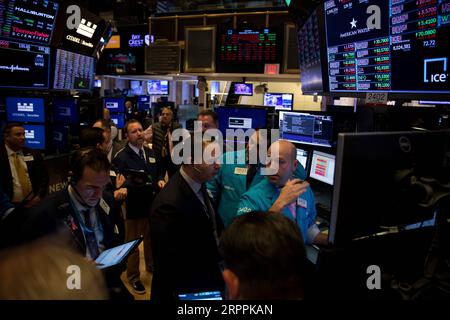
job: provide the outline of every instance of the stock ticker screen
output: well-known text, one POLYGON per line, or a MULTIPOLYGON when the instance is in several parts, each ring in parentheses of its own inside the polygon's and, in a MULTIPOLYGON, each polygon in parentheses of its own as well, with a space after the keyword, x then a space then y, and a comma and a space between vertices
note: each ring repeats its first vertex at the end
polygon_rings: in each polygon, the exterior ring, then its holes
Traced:
POLYGON ((94 58, 59 49, 57 51, 56 58, 54 80, 54 89, 71 90, 91 90, 93 84, 95 67, 94 64, 94 58))
POLYGON ((54 28, 59 4, 53 1, 43 0, 0 0, 0 36, 21 41, 43 44, 49 45, 54 28))
POLYGON ((331 0, 324 2, 327 45, 327 64, 329 75, 329 88, 331 92, 353 92, 386 91, 394 93, 423 93, 450 94, 450 80, 448 74, 448 61, 450 57, 450 0, 331 0))
POLYGON ((48 89, 49 87, 50 48, 38 45, 12 41, 0 39, 0 88, 31 89, 48 89))
POLYGON ((220 72, 249 72, 264 73, 264 63, 274 63, 279 62, 280 55, 278 41, 278 35, 274 30, 268 29, 259 30, 247 29, 241 30, 229 29, 219 35, 218 68, 220 72))

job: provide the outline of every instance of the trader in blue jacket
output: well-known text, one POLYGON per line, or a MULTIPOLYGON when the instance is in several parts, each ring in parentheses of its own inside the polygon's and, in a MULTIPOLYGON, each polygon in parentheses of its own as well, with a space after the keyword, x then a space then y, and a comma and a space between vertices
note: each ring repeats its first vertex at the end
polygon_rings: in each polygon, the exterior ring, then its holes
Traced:
MULTIPOLYGON (((237 212, 239 201, 242 195, 251 188, 261 182, 264 178, 260 170, 263 164, 249 164, 249 152, 259 149, 261 135, 258 129, 250 138, 248 143, 246 149, 233 152, 229 152, 224 154, 221 168, 215 178, 207 183, 207 187, 218 205, 218 212, 222 219, 225 228, 230 225, 233 219, 237 216, 237 212)), ((300 163, 294 173, 294 177, 304 180, 306 177, 306 171, 300 163)))
POLYGON ((240 215, 255 211, 270 211, 270 214, 283 214, 297 223, 306 244, 327 244, 327 236, 321 233, 315 223, 317 212, 316 212, 314 196, 312 191, 307 182, 299 179, 294 179, 294 173, 298 166, 298 162, 296 158, 296 147, 291 143, 284 140, 279 140, 271 145, 268 152, 269 158, 278 149, 278 156, 269 160, 272 161, 278 161, 278 169, 276 174, 268 176, 242 196, 239 205, 237 214, 240 215))

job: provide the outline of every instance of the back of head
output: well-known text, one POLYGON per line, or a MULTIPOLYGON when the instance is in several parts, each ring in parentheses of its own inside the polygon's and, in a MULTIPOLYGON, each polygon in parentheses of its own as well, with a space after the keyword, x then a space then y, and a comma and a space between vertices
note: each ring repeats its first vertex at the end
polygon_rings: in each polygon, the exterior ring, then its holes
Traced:
POLYGON ((298 228, 294 223, 282 215, 265 212, 251 212, 251 213, 237 217, 221 236, 221 249, 226 269, 231 270, 239 280, 238 296, 234 298, 247 299, 303 299, 306 267, 306 253, 302 237, 298 228))
POLYGON ((103 135, 103 129, 98 127, 91 127, 81 130, 80 135, 80 144, 81 148, 92 147, 97 147, 98 145, 102 145, 105 141, 105 139, 103 135))
POLYGON ((22 247, 13 248, 2 253, 0 259, 0 299, 23 300, 99 300, 108 298, 105 282, 101 271, 97 270, 93 264, 77 253, 51 242, 47 239, 42 239, 22 247), (79 278, 75 276, 79 271, 79 278))
POLYGON ((70 168, 72 176, 72 181, 75 182, 81 179, 85 168, 88 167, 92 169, 97 172, 109 172, 110 168, 110 163, 105 153, 98 149, 93 147, 89 147, 82 149, 76 150, 73 154, 70 161, 70 168))

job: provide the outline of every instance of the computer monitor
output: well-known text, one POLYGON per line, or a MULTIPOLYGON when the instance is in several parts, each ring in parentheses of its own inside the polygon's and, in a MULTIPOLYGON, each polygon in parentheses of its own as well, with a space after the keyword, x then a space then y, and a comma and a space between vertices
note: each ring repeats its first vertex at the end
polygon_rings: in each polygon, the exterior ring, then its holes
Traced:
POLYGON ((117 128, 122 129, 124 127, 125 123, 125 119, 124 114, 111 114, 111 119, 117 127, 117 128))
POLYGON ((233 90, 233 94, 237 95, 252 96, 253 94, 253 84, 249 83, 234 83, 233 90))
POLYGON ((240 129, 244 130, 248 129, 267 128, 267 109, 259 107, 233 107, 220 107, 215 109, 218 115, 219 121, 219 127, 222 132, 223 136, 226 137, 226 129, 231 129, 235 130, 240 129))
POLYGON ((91 57, 59 49, 57 49, 56 56, 53 88, 59 90, 66 90, 89 91, 92 89, 95 77, 95 60, 91 57))
POLYGON ((45 119, 44 98, 12 97, 6 97, 6 109, 7 117, 8 121, 13 122, 29 122, 44 123, 45 119))
POLYGON ((169 81, 167 80, 149 80, 147 86, 147 90, 149 95, 168 95, 169 93, 169 81))
POLYGON ((395 226, 403 226, 428 220, 433 217, 439 197, 449 193, 450 170, 448 156, 450 149, 450 130, 437 131, 350 133, 339 134, 338 139, 334 189, 330 223, 329 238, 330 243, 339 246, 344 246, 353 240, 387 231, 386 227, 395 226))
POLYGON ((53 101, 53 119, 55 122, 75 124, 79 124, 79 117, 77 105, 77 101, 73 98, 55 98, 53 101))
POLYGON ((303 167, 306 171, 307 170, 308 160, 308 156, 309 152, 308 151, 303 149, 297 148, 297 151, 296 158, 303 167))
POLYGON ((275 110, 292 110, 293 104, 293 94, 291 93, 264 93, 264 106, 271 106, 275 107, 275 110))
POLYGON ((125 99, 123 98, 104 98, 104 107, 108 109, 112 113, 123 113, 125 110, 125 99))
POLYGON ((324 114, 315 114, 303 112, 298 112, 280 111, 279 118, 280 138, 293 142, 317 146, 328 147, 332 147, 333 141, 333 121, 332 116, 324 114))
POLYGON ((24 125, 25 135, 25 146, 32 149, 44 150, 46 145, 45 144, 45 126, 43 125, 36 125, 26 124, 24 125))
POLYGON ((310 171, 309 177, 320 181, 330 185, 334 184, 335 160, 335 155, 330 154, 314 150, 312 156, 310 171))

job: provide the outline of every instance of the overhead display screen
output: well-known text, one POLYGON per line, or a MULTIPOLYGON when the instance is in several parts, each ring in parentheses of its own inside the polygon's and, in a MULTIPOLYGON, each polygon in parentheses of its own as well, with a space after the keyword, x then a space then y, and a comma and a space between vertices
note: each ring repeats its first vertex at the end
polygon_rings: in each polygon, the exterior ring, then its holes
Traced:
POLYGON ((450 94, 450 82, 448 64, 450 57, 450 0, 337 0, 331 0, 324 3, 326 28, 329 82, 330 92, 354 92, 385 91, 406 94, 430 93, 437 94, 450 94))
POLYGON ((4 88, 27 89, 49 89, 49 84, 50 48, 31 44, 20 43, 6 40, 0 40, 0 87, 4 88))
POLYGON ((219 36, 218 65, 219 72, 245 72, 264 73, 264 63, 276 63, 280 61, 280 54, 278 42, 278 36, 276 32, 270 29, 257 30, 247 29, 242 30, 228 29, 219 36))
POLYGON ((79 90, 89 90, 92 88, 94 77, 94 58, 58 49, 56 56, 54 83, 54 89, 79 90))
POLYGON ((21 41, 43 44, 50 44, 51 38, 55 25, 55 21, 59 5, 55 1, 41 0, 2 0, 0 3, 0 37, 4 37, 21 41))

